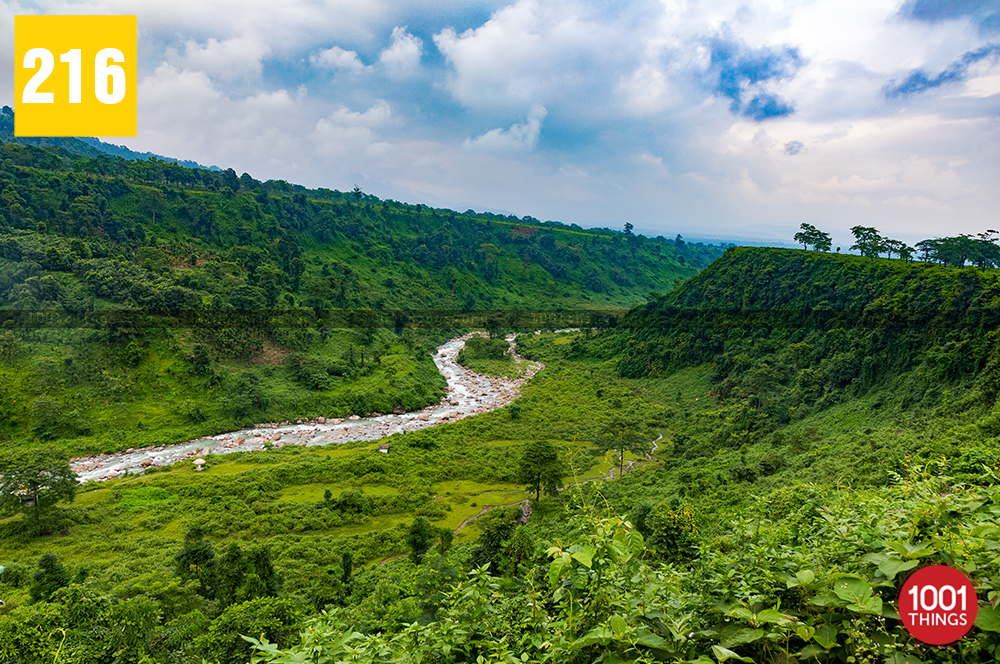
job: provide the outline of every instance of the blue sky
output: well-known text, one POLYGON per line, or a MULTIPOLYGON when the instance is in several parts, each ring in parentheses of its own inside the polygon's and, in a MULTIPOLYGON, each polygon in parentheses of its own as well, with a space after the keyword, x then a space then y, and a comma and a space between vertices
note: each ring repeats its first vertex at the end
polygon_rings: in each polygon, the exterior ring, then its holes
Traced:
MULTIPOLYGON (((849 227, 862 223, 911 243, 925 238, 1000 227, 1000 4, 995 0, 774 0, 763 1, 413 0, 231 0, 0 2, 0 36, 10 46, 16 13, 139 15, 139 136, 112 142, 310 186, 349 189, 356 185, 380 196, 459 209, 495 210, 589 226, 621 227, 627 221, 646 233, 789 240, 802 221, 833 232, 835 245, 850 245, 849 227)), ((12 46, 0 51, 0 102, 13 105, 12 46)))

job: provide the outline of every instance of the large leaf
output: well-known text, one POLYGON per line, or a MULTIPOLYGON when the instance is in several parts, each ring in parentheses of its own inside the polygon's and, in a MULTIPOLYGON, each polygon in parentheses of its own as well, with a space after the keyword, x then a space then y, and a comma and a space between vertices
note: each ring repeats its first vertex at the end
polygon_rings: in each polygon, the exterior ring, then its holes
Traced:
POLYGON ((673 652, 675 649, 674 645, 658 635, 644 629, 638 629, 635 639, 635 643, 646 647, 669 651, 673 652))
POLYGON ((788 616, 772 608, 761 610, 756 616, 758 622, 784 625, 792 622, 792 619, 788 616))
POLYGON ((764 637, 765 632, 761 629, 753 629, 745 628, 738 631, 726 641, 730 645, 738 645, 757 641, 764 637))
POLYGON ((614 634, 615 638, 621 639, 624 635, 627 628, 627 624, 624 618, 617 614, 612 616, 610 622, 612 631, 614 634))
POLYGON ((975 625, 984 631, 1000 632, 1000 609, 995 608, 988 604, 979 607, 975 625))
POLYGON ((889 558, 878 565, 878 569, 885 575, 888 580, 892 581, 898 573, 912 569, 920 564, 920 560, 909 560, 905 561, 895 558, 889 558))
POLYGON ((599 625, 591 630, 585 635, 571 644, 569 647, 572 650, 578 650, 590 646, 599 644, 603 645, 609 643, 613 637, 611 630, 607 626, 599 625))
POLYGON ((743 657, 730 650, 713 644, 712 649, 713 653, 720 664, 730 659, 735 659, 753 664, 753 660, 748 657, 743 657))
POLYGON ((821 646, 825 649, 833 648, 837 644, 838 628, 830 623, 824 623, 817 627, 813 639, 821 646))
POLYGON ((575 546, 570 549, 572 557, 588 568, 592 568, 592 563, 595 552, 594 547, 589 545, 583 545, 579 546, 575 546))
POLYGON ((803 660, 811 660, 824 653, 826 651, 819 646, 814 644, 809 644, 799 652, 799 658, 803 660))

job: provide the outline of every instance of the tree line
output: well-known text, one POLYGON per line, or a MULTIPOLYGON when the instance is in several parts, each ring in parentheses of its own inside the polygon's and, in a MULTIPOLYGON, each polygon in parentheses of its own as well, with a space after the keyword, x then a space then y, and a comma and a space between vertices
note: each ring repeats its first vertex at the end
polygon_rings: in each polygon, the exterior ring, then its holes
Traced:
MULTIPOLYGON (((850 229, 856 241, 850 248, 865 257, 876 258, 883 254, 888 258, 896 257, 905 261, 915 259, 960 268, 969 264, 981 268, 997 267, 1000 263, 1000 247, 996 243, 1000 236, 1000 232, 990 229, 976 235, 962 234, 956 236, 922 240, 912 247, 901 241, 882 236, 876 228, 858 225, 850 229)), ((832 246, 832 236, 807 223, 802 223, 799 231, 792 238, 806 249, 810 247, 817 251, 829 251, 832 246)))

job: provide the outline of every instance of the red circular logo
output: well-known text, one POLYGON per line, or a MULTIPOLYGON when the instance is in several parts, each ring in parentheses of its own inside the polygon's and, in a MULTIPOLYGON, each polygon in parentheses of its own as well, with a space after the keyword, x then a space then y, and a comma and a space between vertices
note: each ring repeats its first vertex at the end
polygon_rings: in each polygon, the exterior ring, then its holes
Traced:
POLYGON ((969 632, 976 619, 978 603, 974 586, 967 576, 957 569, 944 565, 935 565, 920 569, 907 578, 900 591, 897 604, 901 620, 908 633, 919 641, 933 645, 946 645, 956 642, 969 632))

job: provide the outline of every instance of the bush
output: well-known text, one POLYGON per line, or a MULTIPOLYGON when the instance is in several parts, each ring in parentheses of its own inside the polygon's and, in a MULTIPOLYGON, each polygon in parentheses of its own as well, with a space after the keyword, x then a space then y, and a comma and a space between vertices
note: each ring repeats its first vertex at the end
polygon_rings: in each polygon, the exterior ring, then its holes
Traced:
POLYGON ((22 587, 29 577, 29 569, 22 565, 16 563, 12 563, 4 568, 3 572, 0 572, 0 585, 4 585, 15 588, 22 587))
POLYGON ((251 638, 276 643, 283 649, 296 642, 303 619, 303 614, 293 602, 287 599, 270 597, 255 599, 228 607, 221 615, 212 622, 207 633, 195 638, 195 647, 210 662, 224 663, 249 661, 253 652, 251 644, 240 635, 245 635, 251 638))
POLYGON ((659 557, 672 561, 680 560, 690 557, 694 551, 698 541, 697 521, 691 506, 682 505, 676 509, 670 509, 666 504, 661 503, 650 510, 645 516, 645 524, 649 534, 648 545, 659 557))

